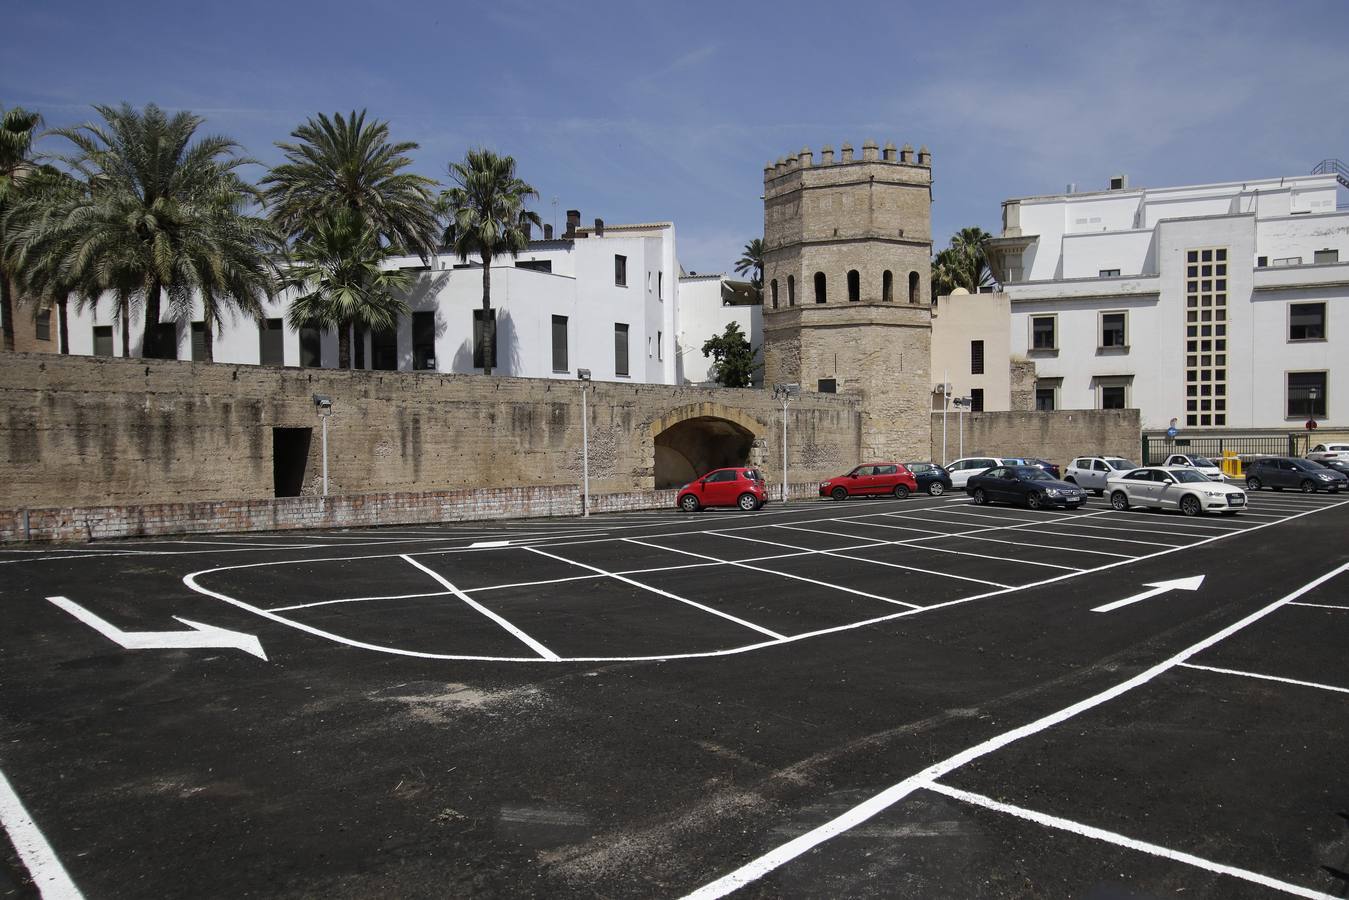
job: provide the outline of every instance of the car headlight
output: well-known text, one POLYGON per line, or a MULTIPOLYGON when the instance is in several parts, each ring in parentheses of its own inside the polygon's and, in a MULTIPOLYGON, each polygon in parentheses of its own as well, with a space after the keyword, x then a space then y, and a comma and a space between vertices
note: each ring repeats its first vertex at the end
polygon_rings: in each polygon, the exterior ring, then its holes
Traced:
POLYGON ((1221 498, 1226 496, 1226 492, 1212 491, 1206 491, 1207 496, 1214 498, 1221 498))
POLYGON ((1317 473, 1319 478, 1326 480, 1333 480, 1333 476, 1328 473, 1317 473))
POLYGON ((1044 492, 1048 496, 1056 497, 1062 495, 1062 491, 1057 488, 1046 488, 1044 492))

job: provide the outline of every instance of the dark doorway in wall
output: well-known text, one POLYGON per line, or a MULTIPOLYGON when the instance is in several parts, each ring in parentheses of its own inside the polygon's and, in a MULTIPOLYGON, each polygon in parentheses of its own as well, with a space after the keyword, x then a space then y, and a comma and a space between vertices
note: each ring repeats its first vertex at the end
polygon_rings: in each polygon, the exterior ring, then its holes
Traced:
POLYGON ((273 427, 273 438, 274 497, 289 497, 300 496, 303 487, 312 434, 312 428, 293 428, 273 427))
POLYGON ((681 486, 716 468, 743 465, 748 461, 755 435, 739 424, 716 417, 706 416, 679 421, 654 438, 655 486, 658 490, 681 486))

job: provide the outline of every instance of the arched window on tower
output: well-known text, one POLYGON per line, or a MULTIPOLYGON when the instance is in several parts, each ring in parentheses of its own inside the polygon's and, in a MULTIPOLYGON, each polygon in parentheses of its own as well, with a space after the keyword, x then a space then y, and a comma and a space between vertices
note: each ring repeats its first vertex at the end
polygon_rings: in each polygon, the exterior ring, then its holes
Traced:
POLYGON ((919 272, 914 271, 909 272, 908 298, 910 303, 915 304, 920 302, 919 272))
POLYGON ((794 275, 789 275, 787 279, 788 303, 790 307, 795 305, 795 286, 794 275))
POLYGON ((883 302, 893 302, 893 273, 889 270, 885 270, 883 274, 882 295, 883 302))
POLYGON ((777 309, 779 304, 778 295, 778 282, 776 278, 771 281, 771 304, 773 309, 777 309))
POLYGON ((815 303, 822 304, 826 302, 826 275, 822 272, 816 272, 814 276, 814 283, 815 303))
POLYGON ((860 276, 858 270, 850 270, 847 274, 847 281, 848 301, 857 303, 860 299, 860 276))

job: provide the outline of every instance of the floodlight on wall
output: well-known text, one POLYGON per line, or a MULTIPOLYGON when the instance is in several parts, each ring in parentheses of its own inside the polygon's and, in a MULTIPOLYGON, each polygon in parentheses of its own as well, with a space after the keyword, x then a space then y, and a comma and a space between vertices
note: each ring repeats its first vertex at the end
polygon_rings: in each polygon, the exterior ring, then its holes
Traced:
POLYGON ((577 369, 577 376, 578 380, 585 381, 591 381, 591 370, 587 369, 577 369))
POLYGON ((325 395, 313 394, 313 401, 320 416, 327 416, 331 414, 332 406, 332 402, 331 398, 325 395))

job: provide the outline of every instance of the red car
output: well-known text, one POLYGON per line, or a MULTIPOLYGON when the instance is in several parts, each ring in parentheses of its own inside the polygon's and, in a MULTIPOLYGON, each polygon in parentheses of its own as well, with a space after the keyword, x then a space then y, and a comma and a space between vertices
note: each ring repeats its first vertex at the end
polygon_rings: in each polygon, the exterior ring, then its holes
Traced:
POLYGON ((902 464, 892 462, 861 464, 845 475, 819 483, 819 493, 821 497, 831 497, 836 500, 843 500, 850 496, 869 495, 891 495, 902 500, 918 489, 914 475, 902 464))
POLYGON ((736 506, 749 512, 761 508, 769 499, 762 474, 756 468, 737 468, 715 469, 680 489, 677 504, 683 511, 694 512, 708 506, 736 506))

